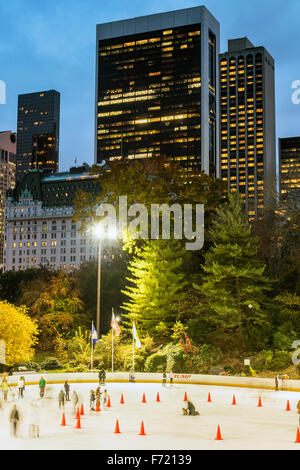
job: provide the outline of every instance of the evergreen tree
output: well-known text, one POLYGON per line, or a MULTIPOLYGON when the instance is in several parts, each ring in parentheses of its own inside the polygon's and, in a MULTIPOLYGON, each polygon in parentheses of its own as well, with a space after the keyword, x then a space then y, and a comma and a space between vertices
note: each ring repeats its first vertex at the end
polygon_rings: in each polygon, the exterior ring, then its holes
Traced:
POLYGON ((201 285, 193 285, 201 296, 196 310, 203 328, 203 321, 213 335, 221 337, 226 341, 226 333, 233 335, 241 347, 241 341, 254 339, 261 327, 268 325, 268 316, 266 312, 266 292, 270 287, 270 282, 264 274, 265 267, 259 262, 257 254, 258 250, 258 243, 256 238, 251 234, 251 230, 244 215, 242 201, 238 193, 229 195, 228 204, 218 209, 210 233, 213 244, 205 256, 205 262, 203 266, 204 278, 201 285))
POLYGON ((174 324, 184 313, 186 306, 188 293, 186 288, 188 284, 186 273, 184 271, 184 261, 188 255, 185 249, 179 241, 171 240, 152 240, 144 243, 141 248, 136 249, 136 255, 130 263, 129 269, 133 277, 126 279, 134 285, 128 287, 124 293, 131 300, 123 304, 123 308, 128 312, 127 317, 131 325, 132 320, 138 325, 139 329, 152 335, 161 338, 170 334, 170 329, 174 324))

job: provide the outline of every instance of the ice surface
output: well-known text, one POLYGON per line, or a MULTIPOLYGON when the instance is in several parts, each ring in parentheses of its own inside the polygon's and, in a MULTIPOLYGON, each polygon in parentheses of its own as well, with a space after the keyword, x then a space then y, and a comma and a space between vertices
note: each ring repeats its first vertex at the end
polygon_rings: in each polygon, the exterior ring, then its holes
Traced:
POLYGON ((81 418, 81 429, 75 429, 76 420, 72 412, 71 402, 66 402, 65 413, 67 426, 61 426, 62 410, 58 409, 58 395, 62 385, 48 385, 45 398, 40 399, 38 386, 26 386, 24 399, 19 399, 10 392, 8 401, 0 412, 0 449, 98 449, 115 450, 130 449, 169 450, 208 449, 217 450, 240 449, 300 449, 300 444, 294 444, 299 418, 296 407, 299 397, 299 393, 282 391, 272 391, 214 386, 168 384, 164 389, 161 384, 141 383, 132 384, 116 383, 107 383, 106 387, 111 400, 111 408, 103 409, 102 404, 100 413, 89 410, 89 391, 96 388, 95 384, 71 384, 70 398, 74 389, 78 392, 83 403, 85 414, 81 418), (28 432, 28 422, 30 410, 30 403, 34 400, 38 405, 40 420, 40 438, 30 438, 28 432), (22 415, 18 438, 11 437, 8 415, 13 403, 17 403, 22 415), (185 391, 200 413, 200 416, 182 416, 182 407, 186 405, 183 400, 185 391), (223 441, 215 441, 218 424, 220 425, 223 441), (114 434, 116 419, 118 419, 121 434, 114 434), (142 420, 143 420, 146 436, 139 435, 142 420), (259 395, 262 399, 262 407, 257 407, 259 395), (290 403, 291 411, 285 411, 288 399, 290 403), (141 403, 144 392, 148 403, 141 403), (125 404, 119 404, 123 392, 125 404), (237 405, 231 405, 234 393, 237 405), (159 391, 161 403, 155 402, 159 391), (209 391, 212 399, 211 403, 207 402, 209 391))

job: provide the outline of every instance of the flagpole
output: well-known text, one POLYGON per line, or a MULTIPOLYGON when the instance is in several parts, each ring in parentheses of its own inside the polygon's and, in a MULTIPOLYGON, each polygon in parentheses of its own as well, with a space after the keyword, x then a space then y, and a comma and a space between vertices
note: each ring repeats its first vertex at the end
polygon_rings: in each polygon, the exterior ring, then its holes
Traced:
MULTIPOLYGON (((114 372, 114 331, 112 327, 112 372, 114 372)), ((112 307, 112 316, 114 313, 114 311, 112 307)))
MULTIPOLYGON (((91 334, 91 372, 93 369, 93 334, 91 334)), ((93 331, 93 321, 92 323, 92 333, 93 331)))
POLYGON ((133 370, 134 368, 134 351, 135 353, 134 348, 134 334, 133 337, 133 370))

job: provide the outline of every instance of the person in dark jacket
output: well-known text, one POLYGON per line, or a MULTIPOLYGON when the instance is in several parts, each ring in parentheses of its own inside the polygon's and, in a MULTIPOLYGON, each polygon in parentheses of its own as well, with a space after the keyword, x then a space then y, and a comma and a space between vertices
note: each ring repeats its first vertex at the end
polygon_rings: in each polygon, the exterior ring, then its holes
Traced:
POLYGON ((64 384, 65 395, 66 401, 70 401, 69 393, 70 391, 70 386, 66 380, 64 384))
POLYGON ((190 401, 188 399, 187 404, 187 408, 183 408, 182 410, 184 415, 195 416, 199 415, 199 413, 200 412, 196 411, 194 404, 190 401))
POLYGON ((162 386, 165 387, 166 385, 167 375, 165 371, 163 374, 162 382, 162 386))
POLYGON ((18 426, 20 421, 20 414, 15 404, 13 407, 11 411, 9 419, 11 424, 11 432, 14 437, 18 436, 17 435, 18 426))

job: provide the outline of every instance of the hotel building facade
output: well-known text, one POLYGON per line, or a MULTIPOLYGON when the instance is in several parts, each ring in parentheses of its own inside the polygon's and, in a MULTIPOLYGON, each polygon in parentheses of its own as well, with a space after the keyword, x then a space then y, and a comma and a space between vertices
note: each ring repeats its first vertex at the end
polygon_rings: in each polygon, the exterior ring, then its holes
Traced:
POLYGON ((45 175, 45 172, 37 170, 30 170, 14 190, 9 192, 6 203, 5 246, 4 253, 4 271, 13 270, 22 270, 30 268, 45 266, 51 269, 71 271, 79 267, 81 263, 96 259, 98 246, 97 241, 87 232, 80 231, 81 223, 73 221, 74 211, 74 202, 76 191, 80 189, 86 192, 99 192, 99 183, 95 180, 96 176, 91 176, 87 167, 83 168, 73 168, 68 172, 45 175))

